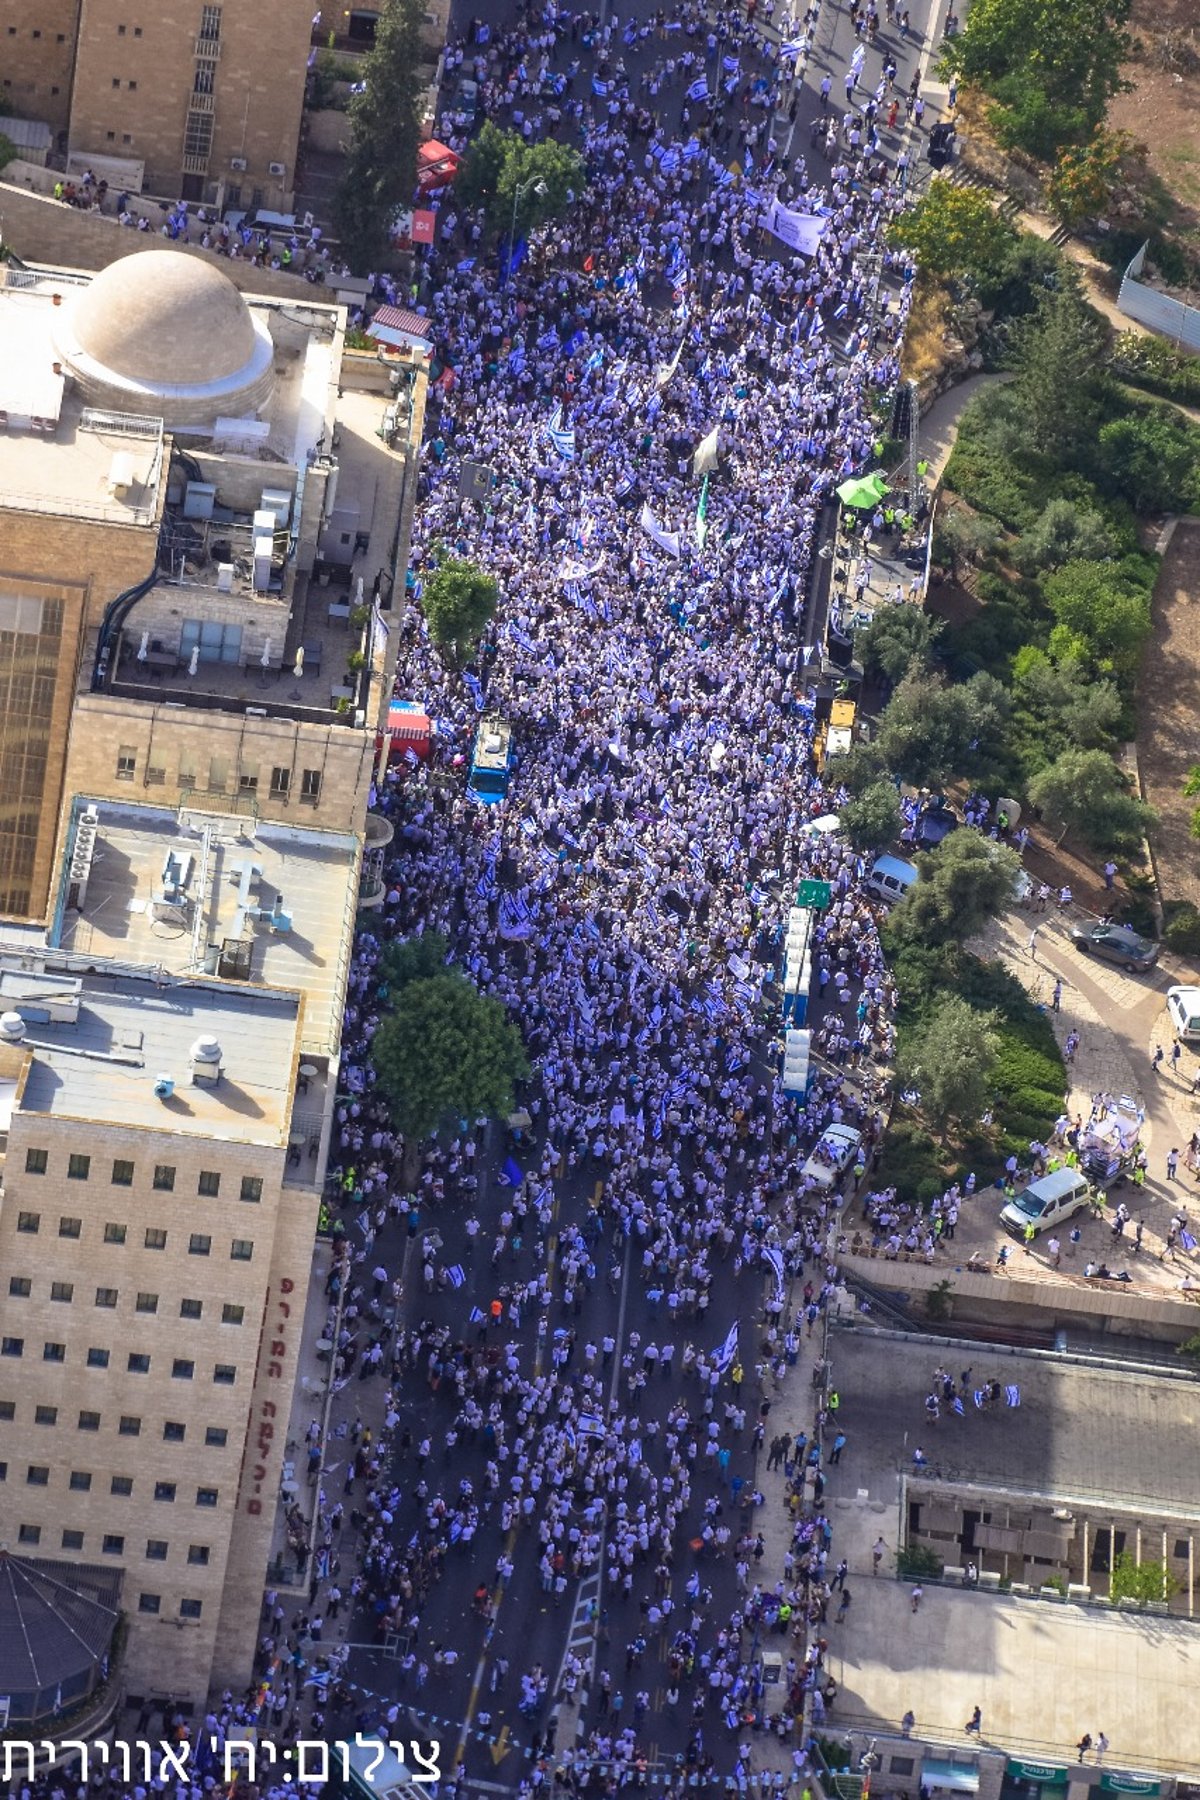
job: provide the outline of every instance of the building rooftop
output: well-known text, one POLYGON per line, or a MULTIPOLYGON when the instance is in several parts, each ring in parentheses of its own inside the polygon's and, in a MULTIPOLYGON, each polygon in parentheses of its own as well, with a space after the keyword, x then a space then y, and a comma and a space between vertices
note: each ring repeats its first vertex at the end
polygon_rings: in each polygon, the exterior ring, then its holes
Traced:
POLYGON ((353 931, 358 843, 354 835, 296 830, 288 826, 197 811, 175 811, 82 798, 75 802, 74 828, 50 937, 50 948, 164 971, 171 976, 219 975, 231 997, 246 983, 304 993, 303 1047, 317 1054, 332 1054, 339 1038, 344 979, 353 931))

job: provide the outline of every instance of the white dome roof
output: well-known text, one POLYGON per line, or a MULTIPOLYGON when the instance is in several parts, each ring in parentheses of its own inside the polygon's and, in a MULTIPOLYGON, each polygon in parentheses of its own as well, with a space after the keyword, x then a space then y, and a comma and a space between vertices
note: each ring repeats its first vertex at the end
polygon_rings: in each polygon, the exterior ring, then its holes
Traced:
POLYGON ((70 300, 55 337, 59 354, 90 404, 128 412, 162 416, 167 425, 212 423, 218 415, 243 416, 259 411, 272 388, 274 351, 269 331, 225 273, 201 257, 182 250, 154 249, 128 254, 105 268, 70 300))

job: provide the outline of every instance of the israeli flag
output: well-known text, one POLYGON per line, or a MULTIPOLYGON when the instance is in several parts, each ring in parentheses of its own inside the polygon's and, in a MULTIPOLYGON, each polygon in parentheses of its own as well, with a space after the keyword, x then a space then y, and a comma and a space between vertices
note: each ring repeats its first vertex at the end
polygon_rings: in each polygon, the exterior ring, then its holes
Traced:
POLYGON ((775 1278, 776 1298, 782 1296, 785 1283, 784 1261, 781 1250, 775 1246, 767 1246, 762 1250, 763 1257, 773 1271, 775 1278))
POLYGON ((461 1288, 466 1282, 465 1271, 461 1265, 452 1265, 447 1271, 448 1278, 455 1289, 461 1288))
POLYGON ((605 1428, 603 1420, 599 1415, 580 1413, 578 1417, 578 1429, 584 1436, 601 1437, 605 1436, 605 1428))
POLYGON ((738 1355, 739 1323, 735 1321, 721 1346, 714 1353, 714 1361, 718 1370, 723 1373, 732 1366, 738 1355))
POLYGON ((1019 1407, 1021 1400, 1019 1385, 1011 1384, 1005 1386, 1005 1396, 1006 1404, 1010 1407, 1019 1407))
POLYGON ((740 60, 738 57, 726 55, 723 59, 723 69, 727 74, 738 73, 740 66, 740 60))
POLYGON ((483 1322, 487 1316, 484 1311, 477 1307, 473 1307, 469 1315, 469 1323, 475 1323, 483 1322))
POLYGON ((707 77, 703 75, 694 81, 687 91, 687 97, 690 101, 697 102, 705 101, 708 97, 707 77))
POLYGON ((546 435, 560 457, 567 461, 575 459, 576 447, 575 432, 573 427, 564 427, 562 423, 562 406, 558 405, 546 429, 546 435))
POLYGON ((594 96, 598 98, 607 98, 610 87, 610 83, 593 76, 592 79, 592 91, 594 96))
POLYGON ((809 46, 806 38, 784 41, 780 46, 779 52, 780 56, 800 56, 806 54, 809 46))
POLYGON ((590 354, 583 367, 583 375, 586 377, 602 366, 604 357, 604 351, 602 346, 597 348, 590 354))
POLYGON ((577 1445, 577 1439, 574 1427, 568 1421, 562 1427, 563 1435, 572 1450, 575 1450, 577 1445))

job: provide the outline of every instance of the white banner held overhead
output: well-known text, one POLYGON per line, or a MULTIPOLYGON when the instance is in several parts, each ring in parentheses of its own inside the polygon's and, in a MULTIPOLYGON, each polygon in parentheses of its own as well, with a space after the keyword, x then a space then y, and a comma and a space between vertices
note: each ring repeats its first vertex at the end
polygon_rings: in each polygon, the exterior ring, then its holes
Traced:
POLYGON ((789 210, 774 200, 764 218, 763 224, 766 229, 801 254, 808 256, 815 255, 825 228, 826 221, 822 217, 789 210))
POLYGON ((647 502, 643 507, 640 519, 641 526, 661 548, 677 558, 681 555, 680 533, 666 531, 656 518, 647 502))

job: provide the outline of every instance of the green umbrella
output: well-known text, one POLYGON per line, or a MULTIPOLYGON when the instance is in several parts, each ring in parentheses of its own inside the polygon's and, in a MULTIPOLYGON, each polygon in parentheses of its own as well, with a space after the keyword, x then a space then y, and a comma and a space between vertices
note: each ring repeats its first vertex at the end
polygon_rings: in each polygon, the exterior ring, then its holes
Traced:
POLYGON ((888 485, 879 471, 863 477, 849 479, 836 490, 839 498, 848 507, 859 509, 874 507, 889 490, 888 485))

